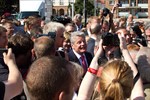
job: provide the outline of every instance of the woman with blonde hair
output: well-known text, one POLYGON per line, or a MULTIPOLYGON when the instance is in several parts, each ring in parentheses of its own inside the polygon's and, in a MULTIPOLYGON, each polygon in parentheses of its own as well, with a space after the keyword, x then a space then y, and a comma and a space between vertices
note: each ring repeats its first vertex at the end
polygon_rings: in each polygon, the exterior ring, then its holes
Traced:
POLYGON ((128 64, 124 61, 119 60, 116 60, 109 62, 105 65, 100 78, 100 91, 101 95, 104 100, 124 100, 124 98, 129 98, 133 87, 133 73, 131 69, 128 64))
POLYGON ((66 32, 64 32, 64 36, 63 47, 64 51, 68 53, 71 49, 71 48, 70 35, 71 37, 70 33, 66 32))
MULTIPOLYGON (((144 96, 142 80, 141 79, 138 71, 127 49, 126 43, 123 31, 122 30, 118 30, 120 31, 117 31, 120 42, 120 48, 122 52, 123 58, 122 60, 115 60, 107 62, 105 66, 104 64, 104 70, 103 68, 102 72, 99 83, 100 83, 99 88, 100 86, 100 98, 95 100, 125 100, 129 98, 131 99, 129 100, 143 100, 145 99, 144 96)), ((97 77, 96 76, 99 66, 98 67, 98 62, 97 62, 100 55, 103 53, 102 40, 101 40, 99 44, 99 48, 90 65, 84 77, 80 87, 77 100, 90 100, 94 89, 94 85, 97 77)))

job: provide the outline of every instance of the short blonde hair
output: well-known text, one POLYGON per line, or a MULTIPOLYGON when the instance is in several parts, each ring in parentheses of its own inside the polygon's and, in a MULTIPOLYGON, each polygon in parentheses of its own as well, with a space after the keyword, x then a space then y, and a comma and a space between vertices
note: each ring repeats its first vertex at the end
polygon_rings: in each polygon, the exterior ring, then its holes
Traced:
POLYGON ((127 44, 127 48, 129 51, 136 50, 134 51, 139 51, 140 47, 136 44, 129 44, 128 46, 127 44))
POLYGON ((70 40, 71 34, 67 32, 64 32, 64 35, 65 41, 70 40))

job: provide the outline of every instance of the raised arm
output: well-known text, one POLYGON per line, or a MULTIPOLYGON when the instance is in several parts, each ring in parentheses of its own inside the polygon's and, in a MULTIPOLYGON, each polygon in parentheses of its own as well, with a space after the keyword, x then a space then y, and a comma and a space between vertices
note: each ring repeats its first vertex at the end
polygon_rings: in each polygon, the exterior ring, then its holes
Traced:
MULTIPOLYGON (((118 31, 117 34, 118 32, 118 36, 120 40, 120 48, 122 52, 124 59, 129 65, 131 68, 132 69, 134 78, 137 76, 138 72, 138 71, 129 53, 127 49, 126 42, 123 31, 118 31)), ((144 100, 144 96, 143 87, 142 81, 139 75, 138 79, 134 85, 131 95, 131 100, 144 100)))
POLYGON ((102 39, 99 44, 99 48, 94 57, 95 58, 93 58, 88 70, 85 75, 80 86, 77 100, 90 100, 91 97, 94 89, 94 85, 96 80, 96 73, 99 67, 97 62, 99 57, 102 53, 103 52, 102 45, 102 39))
POLYGON ((8 49, 8 53, 7 54, 5 53, 3 54, 4 58, 4 61, 5 63, 8 67, 9 71, 8 80, 6 81, 4 81, 5 87, 5 91, 4 100, 9 100, 14 97, 18 95, 22 92, 23 86, 23 82, 22 77, 17 67, 15 60, 14 54, 13 54, 11 49, 8 49))

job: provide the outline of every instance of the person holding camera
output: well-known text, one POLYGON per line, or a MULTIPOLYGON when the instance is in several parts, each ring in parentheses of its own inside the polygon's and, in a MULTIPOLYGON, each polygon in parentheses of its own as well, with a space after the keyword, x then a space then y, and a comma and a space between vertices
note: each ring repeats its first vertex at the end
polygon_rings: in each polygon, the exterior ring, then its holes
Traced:
POLYGON ((8 79, 8 73, 9 73, 7 65, 4 63, 3 57, 2 53, 3 55, 3 49, 6 49, 8 41, 6 32, 8 31, 4 28, 5 27, 0 26, 0 48, 2 48, 2 50, 0 52, 1 52, 0 55, 0 81, 4 81, 8 79))
POLYGON ((132 40, 132 43, 134 43, 138 45, 139 43, 143 46, 147 46, 145 37, 142 36, 142 32, 140 28, 139 29, 139 25, 134 25, 134 26, 130 28, 130 32, 132 40))
POLYGON ((104 9, 100 9, 100 17, 99 15, 100 21, 101 26, 102 24, 102 30, 101 28, 102 33, 109 32, 111 26, 111 22, 114 21, 111 19, 114 19, 110 17, 112 17, 112 15, 109 9, 107 8, 102 8, 104 9), (109 15, 109 21, 106 20, 107 15, 109 15))
MULTIPOLYGON (((100 91, 99 94, 100 94, 98 99, 96 100, 126 100, 129 98, 132 100, 144 100, 143 86, 142 81, 140 77, 137 69, 127 49, 126 44, 125 38, 123 32, 124 31, 118 31, 119 41, 120 39, 120 45, 119 45, 123 55, 124 60, 113 60, 107 63, 102 71, 102 74, 99 81, 100 84, 98 86, 100 91)), ((94 85, 97 78, 96 77, 97 71, 100 66, 98 66, 97 61, 99 57, 103 52, 103 48, 102 46, 103 40, 101 40, 99 46, 99 48, 91 63, 88 71, 86 72, 85 77, 84 77, 80 87, 77 100, 88 100, 91 98, 93 90, 94 90, 94 85)))
POLYGON ((118 34, 108 33, 104 33, 103 35, 102 33, 103 45, 103 53, 100 57, 100 58, 105 60, 116 59, 120 59, 121 57, 121 53, 119 47, 119 43, 120 45, 119 39, 117 35, 118 34))
POLYGON ((127 44, 131 44, 132 42, 132 38, 130 32, 125 28, 127 27, 120 27, 118 28, 117 28, 115 33, 118 31, 123 31, 123 33, 125 37, 126 42, 127 44))
POLYGON ((23 82, 22 77, 17 67, 15 60, 14 54, 12 53, 12 49, 8 49, 7 55, 6 53, 3 53, 3 58, 5 63, 8 67, 9 70, 8 79, 4 81, 0 81, 0 100, 9 100, 11 99, 22 92, 23 88, 23 82))
POLYGON ((115 15, 113 15, 117 7, 119 7, 120 4, 116 2, 115 3, 115 4, 112 9, 112 10, 107 9, 109 8, 104 8, 100 10, 100 16, 99 17, 101 21, 100 25, 101 23, 102 27, 102 33, 109 32, 110 32, 110 31, 114 33, 115 29, 114 23, 113 20, 113 16, 115 15), (106 19, 107 17, 108 21, 106 19))
POLYGON ((128 44, 132 43, 132 39, 129 32, 127 31, 125 27, 119 27, 118 29, 117 27, 115 34, 113 33, 109 33, 111 32, 104 33, 102 34, 102 38, 104 42, 103 43, 103 52, 104 52, 101 56, 100 58, 103 62, 103 60, 105 61, 111 59, 118 59, 118 58, 120 59, 122 55, 122 54, 119 47, 120 42, 118 37, 116 33, 119 31, 123 31, 123 33, 125 37, 126 43, 128 44))

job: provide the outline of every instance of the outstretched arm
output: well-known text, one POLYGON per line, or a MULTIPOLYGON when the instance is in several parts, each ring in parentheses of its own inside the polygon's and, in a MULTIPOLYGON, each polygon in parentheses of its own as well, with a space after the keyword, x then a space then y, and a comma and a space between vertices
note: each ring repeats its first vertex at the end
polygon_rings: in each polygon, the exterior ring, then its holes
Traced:
MULTIPOLYGON (((84 77, 80 86, 77 100, 90 100, 91 97, 94 89, 94 85, 96 80, 96 75, 88 71, 87 71, 84 77)), ((91 65, 90 63, 89 69, 99 70, 98 69, 99 67, 97 62, 98 60, 98 59, 102 53, 103 52, 102 45, 102 39, 99 44, 99 48, 94 57, 92 60, 91 65)))
MULTIPOLYGON (((118 31, 117 34, 118 32, 118 36, 120 40, 120 48, 122 52, 124 59, 129 65, 131 68, 132 69, 134 78, 135 78, 135 77, 138 73, 138 71, 134 63, 134 62, 131 57, 127 49, 126 42, 123 31, 118 31)), ((144 97, 143 86, 141 78, 139 77, 137 81, 134 85, 131 95, 131 100, 144 100, 144 97)))
POLYGON ((8 49, 8 53, 6 54, 5 52, 3 55, 4 57, 4 61, 7 66, 8 66, 9 72, 8 80, 6 81, 4 81, 5 87, 5 91, 4 100, 9 100, 14 97, 18 95, 22 92, 23 86, 23 82, 22 77, 18 69, 16 64, 14 55, 13 54, 11 49, 8 49))

